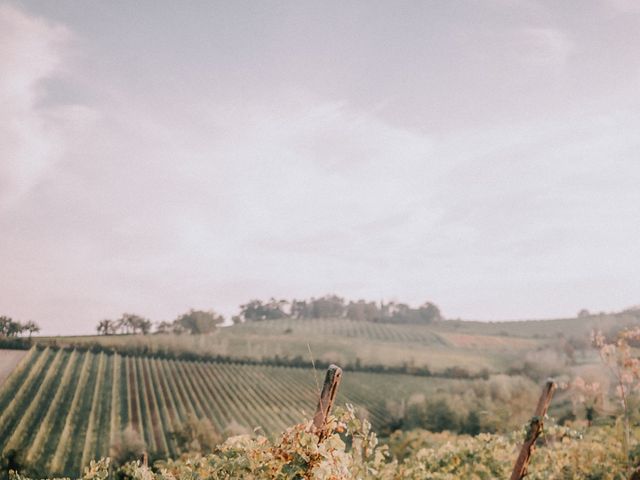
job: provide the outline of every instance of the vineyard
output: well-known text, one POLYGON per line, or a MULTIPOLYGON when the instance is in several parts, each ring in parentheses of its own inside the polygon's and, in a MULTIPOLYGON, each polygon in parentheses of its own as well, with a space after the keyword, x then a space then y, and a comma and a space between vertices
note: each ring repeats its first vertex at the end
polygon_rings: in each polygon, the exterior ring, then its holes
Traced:
MULTIPOLYGON (((173 457, 178 453, 173 433, 190 415, 209 419, 218 432, 223 432, 231 424, 242 426, 249 432, 255 429, 264 434, 274 434, 310 415, 317 396, 317 377, 311 369, 182 361, 62 349, 32 348, 0 387, 0 453, 5 454, 12 450, 22 453, 25 465, 32 471, 50 475, 78 475, 91 459, 109 455, 109 447, 120 432, 130 425, 140 433, 150 454, 156 458, 173 457)), ((338 403, 350 403, 364 408, 374 426, 383 420, 386 395, 393 391, 395 398, 406 398, 417 392, 425 393, 460 382, 453 380, 353 372, 343 384, 338 403)))
POLYGON ((203 355, 218 355, 242 359, 249 358, 260 361, 278 356, 282 358, 300 358, 308 362, 311 355, 319 360, 347 365, 358 363, 365 365, 383 364, 387 366, 398 366, 409 364, 419 367, 427 367, 434 372, 440 372, 452 367, 460 367, 476 373, 486 369, 495 372, 506 371, 513 363, 514 358, 522 358, 524 352, 535 350, 546 343, 540 339, 459 332, 455 329, 441 325, 396 324, 366 322, 346 319, 282 319, 263 322, 249 322, 219 329, 207 335, 123 335, 64 337, 60 338, 53 337, 36 339, 43 345, 54 343, 62 344, 89 345, 97 343, 105 347, 120 350, 133 349, 150 353, 185 353, 203 355))

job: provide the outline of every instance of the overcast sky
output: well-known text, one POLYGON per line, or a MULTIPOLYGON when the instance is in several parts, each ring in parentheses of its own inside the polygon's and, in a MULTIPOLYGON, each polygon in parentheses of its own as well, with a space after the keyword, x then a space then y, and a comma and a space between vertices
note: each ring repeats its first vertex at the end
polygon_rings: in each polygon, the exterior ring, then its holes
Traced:
POLYGON ((0 313, 42 324, 44 333, 88 333, 99 320, 132 311, 157 320, 171 319, 189 308, 213 308, 228 315, 249 298, 317 296, 334 291, 346 297, 438 303, 446 317, 488 320, 569 316, 581 309, 616 310, 640 303, 640 2, 620 0, 566 1, 369 1, 85 2, 58 0, 54 2, 0 2, 0 313))

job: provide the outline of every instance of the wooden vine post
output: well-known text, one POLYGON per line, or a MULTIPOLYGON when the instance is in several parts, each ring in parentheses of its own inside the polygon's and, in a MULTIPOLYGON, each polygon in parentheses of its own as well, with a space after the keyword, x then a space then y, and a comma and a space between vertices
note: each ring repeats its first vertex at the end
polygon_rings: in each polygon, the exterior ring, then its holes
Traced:
POLYGON ((342 375, 342 369, 332 363, 327 370, 319 400, 312 424, 312 431, 319 435, 321 441, 326 433, 325 428, 326 422, 334 403, 342 375))
POLYGON ((543 426, 543 421, 551 401, 553 395, 557 387, 556 383, 551 380, 547 380, 540 397, 534 414, 529 423, 525 439, 511 475, 510 480, 521 480, 527 475, 527 471, 530 460, 536 441, 542 432, 543 426))

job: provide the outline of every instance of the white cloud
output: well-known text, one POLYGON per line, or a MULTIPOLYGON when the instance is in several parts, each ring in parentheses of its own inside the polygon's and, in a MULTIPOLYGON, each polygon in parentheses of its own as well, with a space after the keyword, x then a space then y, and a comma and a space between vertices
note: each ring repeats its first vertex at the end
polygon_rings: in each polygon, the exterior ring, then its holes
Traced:
POLYGON ((70 32, 62 26, 40 19, 32 17, 9 5, 0 5, 0 104, 2 108, 0 112, 0 208, 11 206, 40 181, 64 151, 64 136, 89 118, 90 110, 80 106, 43 106, 46 99, 46 88, 42 82, 53 77, 62 68, 65 47, 71 38, 70 32))

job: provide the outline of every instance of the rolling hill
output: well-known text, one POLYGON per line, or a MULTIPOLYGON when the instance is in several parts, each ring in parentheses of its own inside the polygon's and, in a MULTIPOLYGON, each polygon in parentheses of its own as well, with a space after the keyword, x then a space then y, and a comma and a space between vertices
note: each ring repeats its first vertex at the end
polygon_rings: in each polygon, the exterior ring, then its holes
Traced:
MULTIPOLYGON (((12 450, 21 452, 21 460, 30 470, 41 474, 77 476, 90 459, 109 455, 109 445, 128 425, 140 433, 151 456, 158 458, 176 456, 178 452, 173 434, 190 415, 209 419, 217 431, 222 432, 231 425, 268 434, 279 432, 287 426, 309 417, 315 407, 320 373, 305 368, 297 368, 182 361, 64 349, 31 348, 0 388, 0 453, 5 454, 12 450)), ((337 403, 351 403, 365 409, 374 425, 385 421, 385 403, 392 399, 407 399, 413 395, 434 393, 453 386, 463 389, 463 381, 412 376, 353 372, 345 376, 337 403)))
POLYGON ((444 321, 428 325, 368 323, 342 319, 302 320, 286 319, 233 325, 207 335, 126 335, 35 338, 36 346, 26 353, 2 351, 3 358, 8 359, 4 382, 0 384, 0 456, 17 451, 23 464, 36 475, 78 475, 90 459, 105 456, 127 427, 138 432, 152 458, 174 457, 180 452, 175 433, 192 417, 209 420, 218 433, 236 429, 273 434, 308 417, 314 410, 321 373, 305 367, 312 360, 337 363, 348 366, 337 402, 354 404, 371 419, 375 429, 389 422, 390 411, 431 398, 443 398, 458 411, 468 413, 472 404, 501 424, 518 424, 519 394, 530 396, 538 380, 500 375, 527 359, 539 367, 541 375, 572 372, 595 363, 595 356, 588 350, 570 360, 561 347, 571 339, 586 341, 592 328, 613 329, 638 323, 637 311, 614 315, 544 321, 482 323, 478 322, 444 321), (489 370, 490 377, 468 379, 368 372, 372 365, 428 367, 434 373, 455 367, 471 373, 489 370), (279 357, 303 360, 296 366, 268 365, 263 362, 279 357), (489 413, 482 410, 493 403, 503 406, 489 413), (213 361, 211 356, 219 356, 224 361, 213 361))

